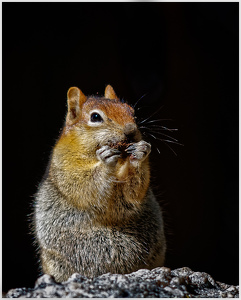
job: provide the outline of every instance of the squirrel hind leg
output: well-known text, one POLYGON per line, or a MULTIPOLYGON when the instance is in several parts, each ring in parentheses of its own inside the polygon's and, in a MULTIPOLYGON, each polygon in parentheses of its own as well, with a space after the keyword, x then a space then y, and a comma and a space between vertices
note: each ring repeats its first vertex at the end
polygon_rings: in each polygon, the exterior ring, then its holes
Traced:
POLYGON ((74 273, 76 273, 76 271, 73 267, 69 261, 56 251, 47 249, 42 249, 41 258, 43 272, 54 277, 54 278, 57 282, 61 282, 65 281, 74 273))

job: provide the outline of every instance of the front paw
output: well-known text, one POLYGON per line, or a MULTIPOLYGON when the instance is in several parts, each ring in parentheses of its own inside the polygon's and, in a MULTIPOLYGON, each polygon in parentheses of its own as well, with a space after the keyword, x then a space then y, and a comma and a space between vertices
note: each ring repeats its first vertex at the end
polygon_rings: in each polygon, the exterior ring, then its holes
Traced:
POLYGON ((103 146, 99 149, 96 151, 96 155, 98 159, 99 160, 105 164, 109 166, 114 167, 116 164, 118 160, 121 156, 121 152, 117 149, 109 147, 111 146, 106 145, 104 146, 103 146))
POLYGON ((150 154, 151 150, 151 145, 148 143, 142 140, 140 142, 131 144, 126 150, 126 152, 130 155, 130 159, 133 160, 137 160, 142 161, 150 154))

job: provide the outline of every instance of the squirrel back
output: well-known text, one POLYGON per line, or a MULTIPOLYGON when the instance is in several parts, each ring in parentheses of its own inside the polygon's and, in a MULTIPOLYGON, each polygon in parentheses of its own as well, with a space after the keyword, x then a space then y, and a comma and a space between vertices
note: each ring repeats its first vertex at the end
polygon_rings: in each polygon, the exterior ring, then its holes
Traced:
POLYGON ((87 276, 96 276, 107 272, 118 273, 128 273, 141 268, 150 268, 163 265, 166 245, 161 211, 149 186, 150 182, 150 169, 148 157, 152 146, 143 140, 135 121, 134 109, 126 103, 119 100, 111 86, 107 86, 104 97, 86 96, 76 87, 68 89, 68 110, 64 129, 53 150, 47 176, 42 182, 36 195, 35 214, 34 220, 35 226, 35 234, 39 245, 41 262, 44 272, 54 276, 56 280, 61 281, 66 280, 73 272, 79 272, 87 276))

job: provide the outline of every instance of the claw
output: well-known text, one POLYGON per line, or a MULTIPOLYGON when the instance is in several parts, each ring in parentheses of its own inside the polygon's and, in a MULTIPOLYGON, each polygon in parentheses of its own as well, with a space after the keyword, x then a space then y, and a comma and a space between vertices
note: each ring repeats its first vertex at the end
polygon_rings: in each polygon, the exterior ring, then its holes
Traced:
POLYGON ((130 153, 130 152, 135 150, 136 148, 136 146, 132 144, 133 145, 131 145, 126 149, 124 150, 128 153, 130 153))

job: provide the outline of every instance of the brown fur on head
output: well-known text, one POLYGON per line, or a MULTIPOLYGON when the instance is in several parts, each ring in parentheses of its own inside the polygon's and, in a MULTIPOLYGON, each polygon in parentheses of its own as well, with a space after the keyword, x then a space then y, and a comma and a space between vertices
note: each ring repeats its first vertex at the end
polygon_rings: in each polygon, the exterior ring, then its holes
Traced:
POLYGON ((110 85, 106 86, 104 97, 93 97, 95 96, 86 97, 78 87, 71 87, 68 92, 68 111, 66 119, 66 129, 68 133, 74 130, 80 139, 88 140, 94 152, 99 147, 105 145, 116 147, 126 145, 126 147, 132 142, 137 142, 141 140, 141 135, 136 125, 134 115, 134 109, 126 103, 121 102, 110 85))
POLYGON ((78 122, 84 123, 88 123, 89 119, 89 112, 95 109, 103 110, 103 113, 111 120, 119 124, 124 125, 128 123, 135 123, 134 118, 134 109, 127 104, 126 103, 122 103, 116 95, 112 87, 108 85, 105 90, 105 94, 104 97, 86 97, 80 89, 76 87, 71 87, 68 91, 68 112, 66 120, 67 125, 72 125, 78 122))

